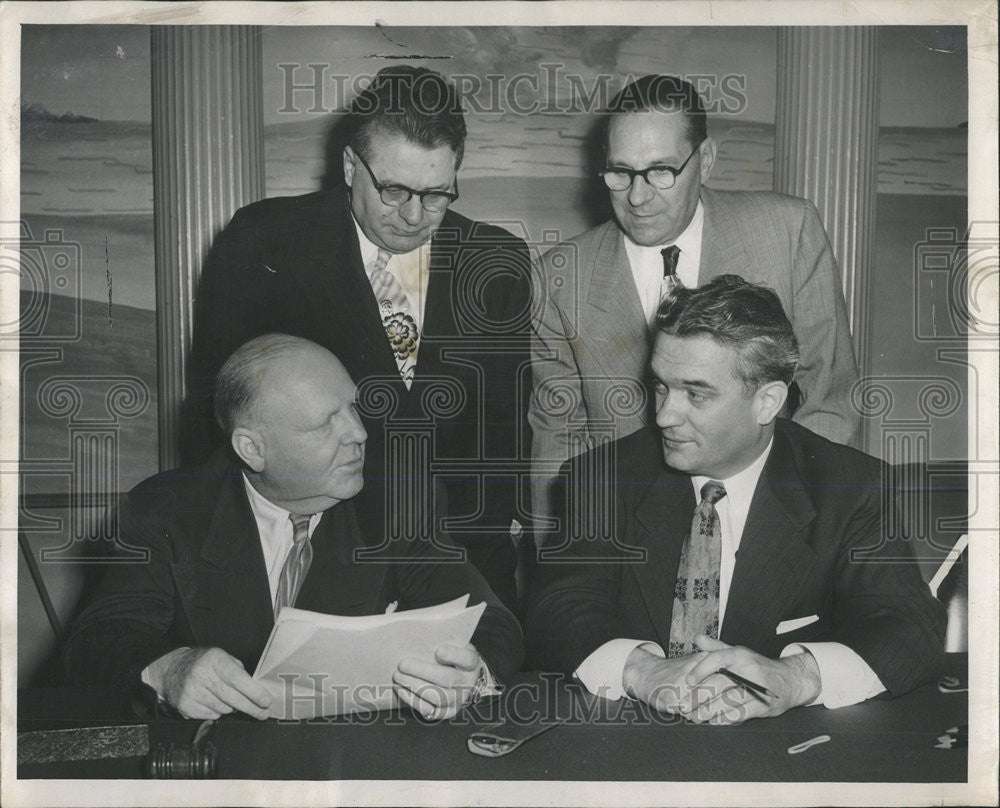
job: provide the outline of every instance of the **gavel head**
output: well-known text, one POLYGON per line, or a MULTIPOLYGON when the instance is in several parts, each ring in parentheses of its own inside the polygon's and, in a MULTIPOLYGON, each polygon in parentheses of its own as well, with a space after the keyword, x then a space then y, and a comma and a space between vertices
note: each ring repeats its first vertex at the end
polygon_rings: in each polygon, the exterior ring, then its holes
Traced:
POLYGON ((218 752, 214 742, 208 741, 203 743, 181 744, 158 744, 150 750, 148 761, 148 777, 155 779, 213 779, 217 777, 218 752))

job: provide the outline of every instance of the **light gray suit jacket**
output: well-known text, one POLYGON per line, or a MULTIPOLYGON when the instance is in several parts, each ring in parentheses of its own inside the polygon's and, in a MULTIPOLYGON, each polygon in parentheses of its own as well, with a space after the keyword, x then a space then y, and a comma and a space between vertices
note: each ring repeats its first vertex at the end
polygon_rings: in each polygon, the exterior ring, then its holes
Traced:
MULTIPOLYGON (((533 429, 533 501, 536 515, 549 514, 546 489, 563 461, 584 451, 605 437, 616 439, 633 433, 649 421, 645 381, 651 346, 650 336, 619 228, 613 219, 552 248, 541 259, 535 286, 544 298, 536 302, 532 342, 534 389, 528 417, 533 429)), ((767 192, 723 192, 702 188, 704 215, 699 286, 722 274, 737 274, 749 281, 770 287, 777 293, 799 341, 802 355, 796 377, 803 400, 792 419, 835 442, 856 446, 861 419, 850 401, 850 391, 858 376, 839 271, 819 215, 808 200, 767 192)))

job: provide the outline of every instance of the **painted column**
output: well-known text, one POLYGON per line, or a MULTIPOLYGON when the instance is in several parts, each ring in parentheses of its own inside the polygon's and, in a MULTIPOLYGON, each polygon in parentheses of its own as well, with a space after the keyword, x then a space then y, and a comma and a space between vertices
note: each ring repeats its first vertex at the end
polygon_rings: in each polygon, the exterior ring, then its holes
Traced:
POLYGON ((214 237, 238 208, 264 196, 261 29, 257 26, 154 26, 151 30, 151 69, 158 378, 159 459, 161 470, 177 465, 179 458, 179 417, 186 390, 186 362, 191 346, 194 300, 203 261, 214 237))
POLYGON ((839 263, 855 349, 863 376, 870 369, 870 309, 873 272, 875 209, 877 186, 877 144, 879 121, 879 79, 878 31, 877 27, 791 27, 778 29, 774 190, 809 199, 817 206, 839 263))

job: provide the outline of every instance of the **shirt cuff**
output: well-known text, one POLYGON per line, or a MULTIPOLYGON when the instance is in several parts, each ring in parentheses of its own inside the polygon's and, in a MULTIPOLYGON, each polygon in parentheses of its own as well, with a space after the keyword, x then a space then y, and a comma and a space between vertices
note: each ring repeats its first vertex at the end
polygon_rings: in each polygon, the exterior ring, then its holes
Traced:
POLYGON ((819 669, 821 679, 820 692, 816 699, 809 705, 822 704, 828 708, 834 709, 859 703, 884 691, 884 686, 869 665, 855 652, 844 644, 832 642, 794 643, 784 648, 779 656, 783 657, 808 652, 813 656, 819 669))
POLYGON ((625 695, 622 682, 625 665, 629 656, 638 646, 660 657, 665 657, 665 653, 659 645, 650 641, 620 638, 606 642, 590 654, 578 667, 573 674, 591 693, 612 701, 620 700, 625 695))

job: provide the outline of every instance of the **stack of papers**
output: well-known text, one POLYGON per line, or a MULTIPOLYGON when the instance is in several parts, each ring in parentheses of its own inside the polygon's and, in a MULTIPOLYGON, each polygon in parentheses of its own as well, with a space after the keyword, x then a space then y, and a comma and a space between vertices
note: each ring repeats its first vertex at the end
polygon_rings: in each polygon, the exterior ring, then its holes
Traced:
POLYGON ((280 612, 254 675, 271 693, 273 700, 267 716, 280 719, 301 719, 387 709, 397 706, 391 678, 401 659, 409 657, 433 660, 435 648, 443 642, 463 646, 469 642, 485 609, 485 602, 468 608, 469 594, 455 600, 432 607, 370 616, 344 617, 286 607, 280 612))

